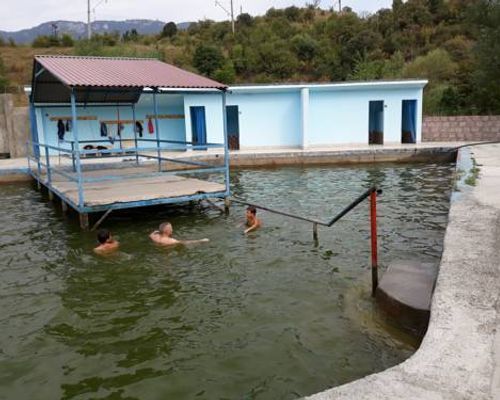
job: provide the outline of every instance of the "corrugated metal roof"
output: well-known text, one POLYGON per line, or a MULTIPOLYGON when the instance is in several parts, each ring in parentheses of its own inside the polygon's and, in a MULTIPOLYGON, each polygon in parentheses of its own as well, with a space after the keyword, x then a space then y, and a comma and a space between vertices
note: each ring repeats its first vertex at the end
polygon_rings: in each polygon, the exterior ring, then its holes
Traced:
POLYGON ((227 87, 223 84, 154 59, 130 58, 89 57, 69 56, 52 56, 40 55, 35 56, 35 60, 55 77, 68 87, 101 87, 128 88, 151 87, 180 88, 205 88, 222 90, 227 87))

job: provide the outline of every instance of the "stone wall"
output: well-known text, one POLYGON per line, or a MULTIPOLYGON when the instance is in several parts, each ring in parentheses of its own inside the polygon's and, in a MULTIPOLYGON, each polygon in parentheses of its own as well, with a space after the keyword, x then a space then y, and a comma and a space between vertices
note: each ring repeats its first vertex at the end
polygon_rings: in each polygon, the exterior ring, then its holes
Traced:
POLYGON ((500 140, 500 115, 495 116, 451 116, 429 117, 424 117, 422 129, 422 140, 426 142, 469 141, 489 141, 500 140))
POLYGON ((30 135, 29 111, 28 107, 14 107, 13 96, 10 94, 0 94, 0 157, 8 157, 13 158, 24 157, 26 154, 26 143, 30 135))

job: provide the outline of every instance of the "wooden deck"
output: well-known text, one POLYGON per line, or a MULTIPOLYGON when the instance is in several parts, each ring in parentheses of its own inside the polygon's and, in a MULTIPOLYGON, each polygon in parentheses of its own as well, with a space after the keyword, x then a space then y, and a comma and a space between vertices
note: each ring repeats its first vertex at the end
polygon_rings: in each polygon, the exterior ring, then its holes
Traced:
MULTIPOLYGON (((152 202, 170 199, 181 198, 198 194, 202 192, 207 194, 224 192, 226 188, 223 184, 165 173, 156 173, 153 167, 133 167, 127 168, 100 169, 93 171, 86 171, 83 175, 87 178, 97 178, 105 176, 113 176, 114 179, 97 182, 84 182, 84 207, 102 207, 107 206, 111 207, 117 204, 143 202, 147 205, 152 202)), ((52 187, 58 192, 74 203, 78 204, 78 191, 76 183, 65 179, 60 176, 52 181, 52 187)))

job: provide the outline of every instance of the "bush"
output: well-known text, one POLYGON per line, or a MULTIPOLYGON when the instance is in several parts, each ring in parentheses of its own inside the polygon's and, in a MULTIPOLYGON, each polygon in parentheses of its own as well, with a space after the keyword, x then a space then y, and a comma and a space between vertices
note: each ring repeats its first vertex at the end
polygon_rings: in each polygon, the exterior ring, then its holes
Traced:
POLYGON ((63 34, 60 41, 61 46, 66 47, 73 47, 74 45, 74 41, 72 37, 68 34, 63 34))
POLYGON ((58 38, 54 36, 49 36, 44 35, 36 37, 32 43, 32 48, 36 48, 59 47, 60 43, 58 38))
POLYGON ((6 72, 4 63, 2 58, 0 56, 0 92, 5 92, 8 86, 9 82, 6 76, 6 72))
POLYGON ((208 76, 212 76, 214 72, 222 67, 224 62, 224 58, 221 52, 217 47, 209 45, 201 44, 196 49, 193 58, 193 63, 195 67, 199 72, 208 76))
POLYGON ((298 34, 293 37, 291 41, 293 51, 301 61, 311 61, 317 54, 319 46, 317 41, 307 34, 298 34))
POLYGON ((232 62, 227 62, 223 67, 214 72, 213 78, 217 81, 226 84, 231 84, 235 82, 236 77, 236 73, 233 65, 232 62))
POLYGON ((454 77, 457 70, 457 65, 452 60, 448 52, 442 49, 435 49, 428 53, 427 55, 418 57, 412 62, 408 64, 403 68, 402 75, 406 78, 423 78, 431 80, 431 84, 442 81, 447 81, 454 77))

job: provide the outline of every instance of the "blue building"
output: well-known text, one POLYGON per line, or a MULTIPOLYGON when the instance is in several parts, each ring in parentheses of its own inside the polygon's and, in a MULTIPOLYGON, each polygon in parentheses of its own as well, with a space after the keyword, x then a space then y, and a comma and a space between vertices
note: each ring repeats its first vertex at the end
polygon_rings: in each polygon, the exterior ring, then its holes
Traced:
MULTIPOLYGON (((353 144, 418 143, 421 139, 423 89, 428 82, 424 80, 408 80, 319 84, 275 85, 250 85, 229 87, 227 93, 228 142, 231 149, 300 148, 353 144)), ((217 89, 184 89, 160 88, 157 98, 159 135, 162 140, 184 141, 198 143, 220 143, 224 141, 223 134, 222 99, 217 89)), ((100 126, 103 121, 112 137, 118 137, 118 128, 122 140, 107 144, 109 148, 132 147, 134 142, 134 130, 132 124, 132 109, 127 106, 94 107, 90 105, 79 109, 79 135, 81 141, 101 140, 100 126)), ((50 108, 38 107, 37 112, 38 132, 41 142, 55 146, 58 142, 57 127, 58 121, 70 119, 69 107, 65 105, 58 108, 51 104, 50 108)), ((142 137, 155 137, 155 126, 152 113, 153 105, 153 92, 146 87, 135 106, 136 118, 142 128, 142 137)), ((72 140, 72 132, 68 131, 64 139, 72 140)))

